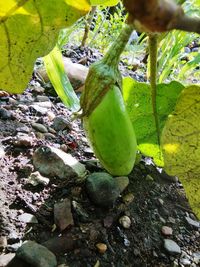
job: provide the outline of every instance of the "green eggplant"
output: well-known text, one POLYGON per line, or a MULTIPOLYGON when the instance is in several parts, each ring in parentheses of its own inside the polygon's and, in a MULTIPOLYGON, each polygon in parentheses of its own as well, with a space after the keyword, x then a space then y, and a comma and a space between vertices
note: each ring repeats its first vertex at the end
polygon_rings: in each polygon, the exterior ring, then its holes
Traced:
POLYGON ((83 117, 83 124, 87 137, 90 142, 90 144, 93 149, 96 156, 99 160, 103 167, 112 175, 117 176, 128 175, 131 171, 134 165, 137 149, 136 139, 133 127, 125 107, 122 95, 120 90, 118 86, 114 85, 112 89, 109 90, 98 105, 88 117, 87 116, 83 117))

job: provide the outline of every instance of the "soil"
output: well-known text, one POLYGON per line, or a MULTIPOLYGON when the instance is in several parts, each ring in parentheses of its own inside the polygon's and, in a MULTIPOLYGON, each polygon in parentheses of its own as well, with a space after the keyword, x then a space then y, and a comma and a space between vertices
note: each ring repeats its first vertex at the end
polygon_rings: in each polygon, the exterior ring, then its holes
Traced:
MULTIPOLYGON (((27 179, 34 170, 32 156, 35 150, 42 145, 47 145, 64 149, 86 166, 88 173, 104 171, 89 148, 80 121, 74 121, 71 125, 71 129, 53 132, 51 127, 53 122, 47 114, 43 115, 37 113, 31 107, 38 95, 47 96, 53 105, 49 110, 56 116, 63 115, 70 120, 71 112, 63 105, 58 97, 52 96, 48 90, 38 92, 38 87, 41 89, 37 81, 33 79, 30 86, 23 95, 5 95, 0 97, 0 105, 11 115, 6 117, 0 117, 0 145, 6 153, 0 159, 0 237, 5 236, 8 242, 2 253, 15 252, 24 240, 33 240, 41 244, 47 244, 57 257, 58 265, 73 267, 133 267, 150 266, 154 267, 181 266, 199 266, 192 262, 192 254, 200 250, 200 228, 196 228, 187 222, 186 217, 197 220, 191 209, 185 196, 184 190, 180 182, 174 177, 169 177, 154 165, 151 159, 142 157, 129 176, 130 183, 126 189, 119 197, 113 207, 104 209, 94 205, 87 195, 84 182, 80 183, 75 181, 66 182, 55 177, 48 185, 44 186, 39 185, 35 187, 26 183, 27 179), (72 212, 74 224, 61 232, 57 227, 55 230, 53 210, 55 202, 67 198, 78 203, 78 209, 72 206, 72 212), (172 239, 180 246, 182 254, 171 254, 164 247, 164 239, 172 239), (34 140, 30 145, 16 144, 15 140, 16 134, 25 131, 34 140), (24 212, 33 214, 39 222, 35 224, 27 224, 19 220, 18 216, 24 212), (46 126, 50 135, 38 132, 32 128, 32 122, 38 122, 46 126), (125 230, 119 222, 119 218, 124 215, 128 216, 131 220, 131 227, 125 230), (163 234, 161 230, 164 225, 173 229, 172 235, 167 236, 163 234), (106 244, 107 250, 101 254, 96 247, 98 243, 106 244), (183 257, 189 257, 190 265, 183 264, 183 257)), ((31 265, 15 259, 8 266, 18 267, 31 265)))

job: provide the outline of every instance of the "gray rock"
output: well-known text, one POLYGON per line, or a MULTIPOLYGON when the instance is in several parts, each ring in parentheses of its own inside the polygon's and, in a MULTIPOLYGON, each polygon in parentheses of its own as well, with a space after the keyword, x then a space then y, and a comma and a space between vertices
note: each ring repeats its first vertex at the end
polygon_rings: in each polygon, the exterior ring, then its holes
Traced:
POLYGON ((79 162, 69 154, 62 151, 62 150, 52 147, 46 146, 42 146, 36 150, 33 156, 33 163, 35 167, 42 175, 50 177, 58 177, 62 179, 70 179, 74 177, 84 178, 86 174, 86 170, 84 165, 79 162))
POLYGON ((69 129, 73 128, 72 127, 70 123, 65 117, 61 116, 58 116, 54 118, 53 127, 56 131, 61 131, 67 128, 69 129))
POLYGON ((28 213, 24 213, 18 216, 18 220, 22 221, 20 222, 29 223, 34 223, 35 224, 36 223, 37 225, 38 221, 37 218, 33 215, 28 213))
POLYGON ((30 110, 38 114, 39 115, 46 115, 48 111, 49 110, 45 107, 40 107, 39 105, 33 104, 34 105, 30 105, 30 110))
POLYGON ((49 100, 48 96, 42 96, 38 95, 36 98, 36 101, 41 102, 45 102, 49 101, 49 100))
POLYGON ((35 123, 35 122, 31 124, 34 129, 42 133, 47 133, 48 132, 47 128, 43 125, 39 123, 35 123))
POLYGON ((37 171, 32 173, 31 173, 27 181, 27 183, 34 185, 32 186, 37 186, 39 184, 48 185, 49 181, 50 181, 49 178, 43 176, 37 171))
POLYGON ((198 229, 199 227, 200 229, 200 222, 194 220, 189 217, 187 217, 185 218, 188 224, 193 227, 198 229))
POLYGON ((5 156, 5 152, 3 146, 0 145, 0 158, 3 158, 5 156))
POLYGON ((168 252, 171 254, 180 254, 181 252, 181 250, 177 243, 172 240, 168 239, 164 239, 164 247, 167 251, 168 252))
POLYGON ((45 247, 36 243, 37 242, 29 241, 25 241, 22 245, 17 251, 16 255, 17 257, 22 259, 28 263, 33 265, 35 267, 56 267, 57 265, 56 256, 45 247))
POLYGON ((192 50, 188 47, 185 47, 184 50, 185 53, 190 53, 191 51, 192 50))
POLYGON ((0 118, 4 120, 11 119, 12 117, 12 113, 4 108, 0 108, 0 118))
POLYGON ((88 194, 94 203, 100 206, 104 206, 105 207, 113 205, 113 204, 118 197, 120 193, 120 190, 116 183, 114 178, 110 175, 106 173, 100 172, 98 173, 94 173, 88 176, 86 180, 86 189, 88 194))
POLYGON ((200 263, 200 251, 196 251, 198 252, 193 253, 193 257, 194 261, 196 264, 200 263))
POLYGON ((74 224, 73 217, 71 211, 71 201, 67 198, 60 202, 57 202, 54 206, 54 220, 55 224, 59 227, 61 231, 65 229, 69 226, 75 225, 74 224))
POLYGON ((198 47, 194 47, 193 49, 192 47, 192 52, 199 52, 199 48, 198 47))
POLYGON ((12 261, 15 256, 15 253, 10 253, 6 254, 1 254, 0 257, 0 267, 4 267, 8 266, 8 264, 12 261))
POLYGON ((7 244, 7 238, 4 236, 0 236, 0 251, 1 251, 6 248, 7 244))

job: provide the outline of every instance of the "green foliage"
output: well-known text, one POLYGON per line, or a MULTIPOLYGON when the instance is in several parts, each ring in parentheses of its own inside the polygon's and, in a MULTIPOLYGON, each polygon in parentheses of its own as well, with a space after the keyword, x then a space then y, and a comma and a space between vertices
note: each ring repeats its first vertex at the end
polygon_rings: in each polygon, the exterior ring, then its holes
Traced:
POLYGON ((183 184, 185 190, 188 198, 190 202, 191 206, 198 217, 200 218, 200 179, 199 175, 200 171, 200 126, 199 122, 200 104, 200 86, 193 85, 185 88, 182 92, 179 98, 175 109, 173 113, 169 116, 164 128, 162 136, 162 146, 164 159, 165 169, 168 174, 173 175, 177 175, 183 184))
POLYGON ((113 6, 118 5, 116 4, 120 1, 118 0, 100 0, 102 1, 98 0, 90 0, 90 4, 93 6, 99 5, 106 6, 113 6))
POLYGON ((75 1, 69 0, 54 0, 37 2, 32 0, 28 1, 21 1, 14 0, 10 1, 1 1, 0 4, 1 15, 0 24, 0 31, 1 41, 0 52, 1 56, 0 61, 0 87, 12 93, 19 93, 24 90, 31 76, 35 60, 42 55, 49 53, 56 44, 59 30, 64 27, 70 26, 79 18, 88 12, 90 8, 87 0, 79 0, 75 1))
MULTIPOLYGON (((163 160, 159 144, 158 143, 156 127, 155 122, 155 118, 153 114, 153 110, 151 93, 151 89, 149 84, 145 83, 141 83, 136 81, 131 78, 124 78, 123 83, 123 95, 126 107, 135 130, 138 145, 138 149, 145 155, 148 156, 153 157, 155 163, 159 166, 163 166, 163 160)), ((168 84, 159 84, 157 87, 157 97, 156 101, 160 133, 164 126, 168 116, 174 109, 176 102, 177 98, 182 90, 183 90, 184 86, 179 83, 174 81, 168 84)))
POLYGON ((62 55, 57 45, 48 55, 43 58, 45 65, 46 70, 52 84, 59 97, 60 97, 63 103, 68 107, 72 109, 72 111, 76 111, 80 108, 79 104, 79 100, 75 93, 67 76, 65 72, 64 67, 62 55))

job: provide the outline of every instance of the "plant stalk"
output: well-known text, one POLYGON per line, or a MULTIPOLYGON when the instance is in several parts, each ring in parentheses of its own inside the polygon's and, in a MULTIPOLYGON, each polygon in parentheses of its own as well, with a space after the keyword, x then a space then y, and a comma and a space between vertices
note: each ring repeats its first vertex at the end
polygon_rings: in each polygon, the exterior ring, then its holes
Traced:
POLYGON ((150 65, 150 79, 151 91, 152 103, 153 113, 155 121, 156 130, 157 134, 157 139, 159 146, 160 144, 160 135, 159 120, 157 110, 157 68, 157 60, 158 42, 158 38, 157 34, 149 34, 149 47, 150 65))

